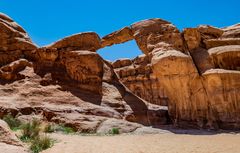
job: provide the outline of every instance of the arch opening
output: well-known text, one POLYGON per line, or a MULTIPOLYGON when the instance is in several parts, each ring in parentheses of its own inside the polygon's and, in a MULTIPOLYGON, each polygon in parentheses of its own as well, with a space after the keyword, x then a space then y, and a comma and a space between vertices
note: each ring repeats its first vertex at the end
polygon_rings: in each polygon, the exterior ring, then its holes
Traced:
POLYGON ((118 59, 127 58, 132 59, 138 56, 139 55, 143 54, 141 50, 138 47, 135 41, 136 40, 132 40, 121 44, 113 44, 115 45, 105 47, 98 50, 98 53, 106 60, 108 60, 112 62, 118 60, 118 59))

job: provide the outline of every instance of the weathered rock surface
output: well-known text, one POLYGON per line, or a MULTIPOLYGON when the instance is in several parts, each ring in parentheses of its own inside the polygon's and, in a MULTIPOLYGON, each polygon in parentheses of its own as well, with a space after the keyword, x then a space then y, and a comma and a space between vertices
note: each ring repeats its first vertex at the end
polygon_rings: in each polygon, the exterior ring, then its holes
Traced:
POLYGON ((134 39, 133 34, 131 28, 127 27, 125 27, 123 28, 118 31, 112 33, 108 35, 103 37, 101 40, 101 42, 102 48, 108 46, 110 46, 116 44, 123 43, 130 40, 134 39))
POLYGON ((209 108, 209 115, 208 119, 213 121, 214 125, 220 127, 218 128, 227 129, 239 129, 240 120, 239 113, 240 108, 239 107, 240 96, 239 91, 240 81, 239 83, 240 76, 240 72, 238 71, 237 71, 218 69, 207 70, 203 75, 203 84, 208 96, 210 110, 209 108))
POLYGON ((65 50, 69 51, 76 50, 87 50, 95 52, 97 50, 101 47, 100 40, 99 36, 94 32, 84 32, 86 33, 81 33, 70 36, 60 40, 48 46, 47 47, 47 48, 52 49, 57 48, 55 49, 61 50, 65 50))
POLYGON ((20 58, 21 57, 23 57, 25 52, 32 50, 36 48, 36 45, 33 44, 27 34, 22 27, 21 27, 9 17, 3 14, 0 14, 0 60, 0 66, 7 64, 16 60, 20 58))
POLYGON ((208 52, 210 55, 214 63, 216 68, 219 68, 231 70, 240 70, 240 45, 229 45, 227 46, 222 46, 209 49, 208 52))
POLYGON ((27 152, 23 147, 22 143, 17 139, 16 135, 12 133, 12 132, 8 126, 7 123, 2 120, 0 120, 0 152, 9 153, 27 153, 27 152))
POLYGON ((153 75, 152 68, 150 64, 149 57, 145 55, 141 55, 132 60, 128 59, 121 59, 116 61, 112 63, 113 66, 115 71, 120 79, 120 81, 130 89, 133 93, 151 103, 163 106, 167 106, 168 101, 168 97, 166 96, 164 88, 160 84, 158 79, 153 75))
POLYGON ((28 66, 31 67, 32 65, 32 63, 31 63, 25 59, 20 59, 16 61, 15 61, 0 68, 0 77, 1 81, 0 82, 3 81, 11 81, 23 78, 23 77, 25 77, 20 74, 18 73, 23 70, 28 66))
POLYGON ((177 28, 169 22, 161 19, 158 19, 154 18, 156 19, 151 19, 138 22, 131 25, 131 28, 133 32, 134 38, 136 41, 139 47, 143 52, 143 53, 147 54, 151 52, 155 49, 162 49, 166 50, 171 49, 183 49, 183 43, 182 39, 181 34, 177 28))
POLYGON ((223 33, 222 37, 225 38, 240 38, 240 23, 227 27, 223 28, 224 33, 223 33))

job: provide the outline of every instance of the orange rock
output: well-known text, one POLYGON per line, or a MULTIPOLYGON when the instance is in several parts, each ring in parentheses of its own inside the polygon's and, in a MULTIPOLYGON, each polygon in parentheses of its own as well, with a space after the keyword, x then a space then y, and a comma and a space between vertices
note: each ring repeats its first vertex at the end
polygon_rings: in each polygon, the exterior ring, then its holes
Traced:
POLYGON ((146 54, 150 53, 153 49, 157 48, 168 49, 172 49, 174 48, 182 50, 183 48, 183 43, 182 39, 181 34, 177 28, 169 22, 164 20, 155 18, 155 19, 144 20, 133 24, 132 23, 131 28, 133 32, 134 37, 140 49, 146 54))
POLYGON ((101 45, 99 36, 94 32, 85 32, 83 33, 75 34, 71 36, 69 36, 54 43, 50 45, 46 46, 47 48, 52 49, 56 48, 59 50, 65 50, 69 51, 78 50, 87 50, 92 51, 94 52, 100 48, 101 48, 101 45))
POLYGON ((130 40, 134 39, 133 36, 132 31, 129 27, 125 27, 121 29, 105 36, 101 39, 101 42, 102 48, 107 46, 111 46, 111 45, 123 43, 130 40))
POLYGON ((36 45, 32 43, 30 39, 27 34, 22 27, 21 27, 9 17, 3 14, 0 14, 0 60, 0 66, 4 65, 19 59, 20 57, 24 56, 24 52, 31 50, 36 49, 36 45))

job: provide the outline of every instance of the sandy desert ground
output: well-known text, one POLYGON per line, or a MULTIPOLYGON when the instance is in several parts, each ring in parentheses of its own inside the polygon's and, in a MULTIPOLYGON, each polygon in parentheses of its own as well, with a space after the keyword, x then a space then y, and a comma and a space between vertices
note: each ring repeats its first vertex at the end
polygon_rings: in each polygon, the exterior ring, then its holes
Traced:
POLYGON ((240 153, 240 134, 232 133, 210 134, 198 134, 200 133, 192 134, 176 134, 167 132, 163 134, 155 134, 133 135, 128 135, 106 136, 89 136, 73 135, 53 134, 50 136, 58 141, 53 147, 43 152, 44 153, 240 153))

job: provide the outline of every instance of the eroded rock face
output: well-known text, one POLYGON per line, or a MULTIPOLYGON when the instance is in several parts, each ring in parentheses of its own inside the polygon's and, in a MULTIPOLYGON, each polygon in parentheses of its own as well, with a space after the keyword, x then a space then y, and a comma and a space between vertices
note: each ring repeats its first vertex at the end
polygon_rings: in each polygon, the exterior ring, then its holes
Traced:
POLYGON ((62 56, 62 58, 65 58, 65 62, 64 64, 66 68, 66 70, 71 79, 75 80, 79 83, 81 84, 80 88, 88 90, 95 91, 100 94, 102 92, 97 90, 100 90, 102 85, 103 69, 103 63, 104 65, 102 58, 96 53, 95 53, 88 51, 70 51, 70 52, 62 56))
POLYGON ((160 19, 149 19, 132 24, 131 27, 133 32, 134 38, 136 41, 139 47, 143 52, 143 53, 147 54, 151 52, 155 49, 162 49, 166 50, 171 49, 178 49, 183 50, 183 43, 182 39, 181 34, 177 28, 174 25, 167 21, 160 19))
POLYGON ((27 153, 27 152, 26 148, 25 150, 22 144, 17 138, 15 134, 11 131, 7 124, 7 123, 2 120, 0 120, 0 150, 1 152, 10 153, 27 153))
POLYGON ((168 102, 168 97, 166 96, 164 88, 161 85, 161 83, 158 83, 159 81, 156 76, 153 75, 152 68, 150 64, 149 57, 145 55, 141 55, 132 60, 128 59, 121 59, 116 61, 112 63, 113 66, 115 71, 120 79, 120 81, 130 89, 133 93, 151 103, 163 106, 167 106, 168 102))
POLYGON ((226 46, 222 46, 209 49, 208 51, 214 63, 216 68, 219 68, 231 70, 240 70, 240 45, 230 45, 226 46))
POLYGON ((173 119, 175 124, 183 127, 190 126, 194 126, 206 128, 240 129, 239 116, 234 112, 239 112, 239 104, 238 106, 239 97, 235 95, 239 93, 239 85, 236 80, 239 76, 237 71, 222 70, 225 69, 237 70, 239 66, 237 45, 231 46, 233 44, 238 44, 238 38, 224 38, 224 32, 223 30, 208 26, 201 26, 196 28, 185 29, 183 33, 186 45, 188 49, 188 54, 184 54, 177 50, 160 50, 152 55, 152 60, 153 72, 161 82, 162 85, 167 92, 167 96, 169 97, 169 116, 173 119), (223 46, 221 47, 215 47, 217 46, 223 46))
POLYGON ((209 104, 210 110, 209 108, 210 113, 208 119, 213 121, 213 125, 220 127, 218 128, 227 129, 239 129, 240 118, 239 115, 239 103, 240 99, 239 88, 240 84, 239 82, 240 76, 240 72, 238 71, 219 69, 213 69, 206 71, 203 75, 203 84, 206 90, 208 95, 209 104))
POLYGON ((24 53, 30 50, 32 50, 36 48, 36 45, 33 44, 27 34, 22 27, 21 27, 9 17, 3 14, 0 14, 0 34, 1 32, 0 39, 0 66, 4 65, 19 59, 20 58, 24 56, 24 53))
POLYGON ((32 65, 33 64, 28 61, 29 60, 24 59, 20 59, 18 60, 13 62, 0 68, 0 77, 1 81, 0 82, 3 81, 8 81, 20 79, 25 77, 18 73, 23 70, 28 66, 31 67, 32 65))
POLYGON ((206 48, 210 48, 222 46, 231 45, 240 45, 240 36, 239 34, 240 28, 239 24, 235 24, 237 25, 230 26, 222 29, 220 30, 223 30, 223 34, 219 37, 215 39, 214 38, 206 40, 203 42, 206 44, 206 48))

